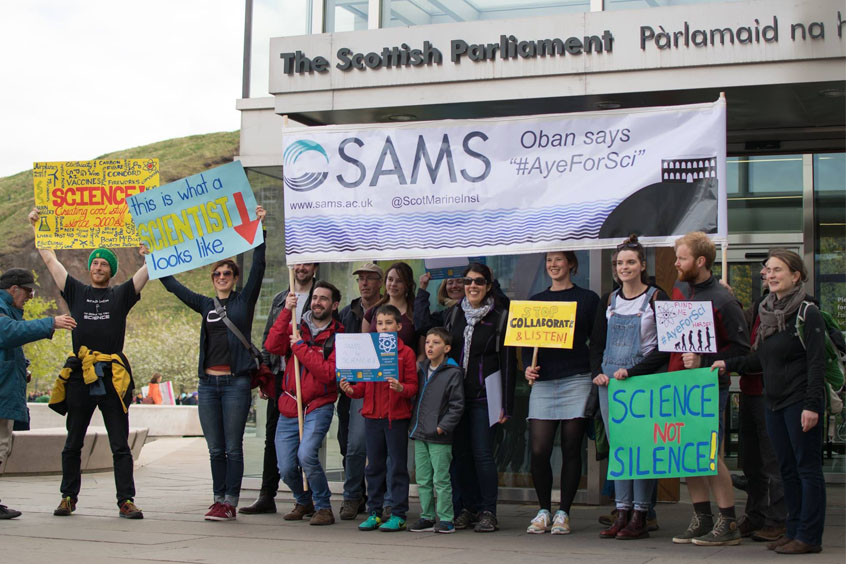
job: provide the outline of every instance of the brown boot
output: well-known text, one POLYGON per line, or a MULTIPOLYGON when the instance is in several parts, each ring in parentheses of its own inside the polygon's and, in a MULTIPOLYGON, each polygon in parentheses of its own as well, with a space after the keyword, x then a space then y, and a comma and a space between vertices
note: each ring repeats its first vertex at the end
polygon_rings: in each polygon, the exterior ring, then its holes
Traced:
POLYGON ((776 548, 775 551, 780 554, 805 554, 818 553, 822 551, 821 545, 811 545, 797 539, 795 539, 776 548))
POLYGON ((331 508, 327 508, 325 509, 321 509, 316 511, 312 517, 309 524, 312 525, 319 526, 330 525, 335 523, 335 519, 331 508))
POLYGON ((792 541, 794 539, 787 538, 786 535, 774 541, 768 542, 766 546, 768 550, 773 550, 792 541))
POLYGON ((632 516, 627 525, 616 534, 616 539, 621 540, 631 540, 649 537, 646 515, 647 515, 647 511, 638 511, 636 510, 632 512, 632 516))
POLYGON ((618 533, 624 528, 625 528, 628 522, 629 510, 618 509, 617 511, 615 520, 608 529, 606 529, 600 532, 600 538, 612 539, 617 537, 618 533))
POLYGON ((283 519, 287 521, 292 521, 301 520, 306 517, 312 516, 315 512, 314 506, 311 502, 306 506, 299 504, 295 504, 295 506, 291 512, 283 516, 283 519))

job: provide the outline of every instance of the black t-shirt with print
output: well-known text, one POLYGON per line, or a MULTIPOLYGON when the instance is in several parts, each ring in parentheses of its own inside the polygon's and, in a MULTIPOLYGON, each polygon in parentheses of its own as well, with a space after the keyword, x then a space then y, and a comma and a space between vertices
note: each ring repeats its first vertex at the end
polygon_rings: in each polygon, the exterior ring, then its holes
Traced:
MULTIPOLYGON (((208 312, 204 322, 206 333, 206 348, 204 358, 204 368, 216 366, 226 366, 231 364, 228 337, 229 330, 214 308, 208 312)), ((219 300, 225 312, 229 298, 219 300)))
POLYGON ((83 283, 68 274, 62 296, 68 305, 71 315, 78 325, 72 332, 72 341, 74 352, 84 345, 93 351, 109 354, 122 353, 126 329, 126 319, 129 311, 140 299, 140 294, 136 293, 132 278, 119 286, 98 288, 83 283))

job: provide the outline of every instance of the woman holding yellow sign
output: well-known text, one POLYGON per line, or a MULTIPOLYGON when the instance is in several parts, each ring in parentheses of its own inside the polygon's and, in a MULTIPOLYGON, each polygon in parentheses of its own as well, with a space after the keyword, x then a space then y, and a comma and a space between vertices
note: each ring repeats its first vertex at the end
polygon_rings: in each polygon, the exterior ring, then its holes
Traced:
MULTIPOLYGON (((527 528, 527 533, 540 534, 548 531, 557 535, 570 533, 569 511, 581 478, 582 466, 582 443, 587 423, 585 409, 591 386, 588 340, 592 328, 599 299, 596 293, 573 284, 571 277, 578 269, 578 259, 573 251, 546 253, 546 270, 552 282, 548 289, 531 297, 530 301, 565 302, 577 302, 572 348, 538 348, 538 364, 534 365, 524 355, 525 377, 532 384, 528 418, 531 449, 531 471, 540 509, 527 528), (551 512, 551 492, 553 484, 553 475, 550 461, 559 424, 561 428, 561 441, 562 465, 560 477, 561 500, 558 509, 553 516, 551 512)), ((532 349, 524 349, 529 356, 532 349)))
MULTIPOLYGON (((647 282, 645 252, 636 235, 632 235, 619 245, 613 261, 614 275, 622 286, 604 297, 602 302, 605 306, 597 315, 591 340, 591 358, 594 375, 593 382, 598 386, 601 414, 607 431, 609 414, 608 399, 608 382, 612 377, 618 380, 633 376, 660 372, 669 359, 669 353, 659 353, 654 303, 656 299, 670 300, 663 291, 647 282)), ((616 503, 616 517, 610 527, 600 532, 600 538, 627 540, 649 537, 647 515, 649 511, 656 480, 618 480, 614 482, 616 503)))

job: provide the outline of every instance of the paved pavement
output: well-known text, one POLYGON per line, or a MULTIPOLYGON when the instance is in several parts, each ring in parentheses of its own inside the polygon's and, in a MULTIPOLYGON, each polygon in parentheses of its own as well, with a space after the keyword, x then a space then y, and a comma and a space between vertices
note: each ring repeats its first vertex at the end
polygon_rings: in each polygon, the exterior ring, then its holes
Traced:
MULTIPOLYGON (((210 501, 211 486, 205 444, 202 438, 160 439, 146 445, 136 465, 137 504, 145 510, 145 520, 131 521, 117 518, 112 473, 84 474, 82 494, 75 515, 63 518, 51 516, 59 500, 59 476, 0 476, 0 493, 5 504, 25 512, 18 520, 0 521, 0 554, 6 563, 96 563, 127 559, 140 562, 245 563, 281 562, 318 563, 372 562, 505 563, 521 562, 661 564, 713 561, 742 562, 770 562, 777 560, 840 564, 845 560, 844 486, 830 486, 823 553, 795 558, 767 552, 763 544, 745 540, 741 546, 716 548, 672 544, 671 536, 686 526, 690 515, 690 503, 659 505, 660 530, 647 539, 627 542, 599 539, 597 517, 609 507, 573 507, 572 515, 573 532, 570 536, 528 535, 523 532, 537 508, 529 505, 500 505, 499 512, 501 531, 487 535, 464 531, 451 535, 401 533, 359 532, 351 520, 328 527, 311 527, 305 522, 284 522, 280 515, 240 516, 236 522, 205 522, 202 517, 210 501)), ((289 508, 291 499, 279 494, 280 507, 289 508)), ((245 491, 243 500, 250 504, 255 492, 245 491)), ((337 513, 341 501, 333 501, 337 513)), ((412 504, 412 516, 419 509, 412 504)), ((738 505, 744 502, 740 491, 738 505)))

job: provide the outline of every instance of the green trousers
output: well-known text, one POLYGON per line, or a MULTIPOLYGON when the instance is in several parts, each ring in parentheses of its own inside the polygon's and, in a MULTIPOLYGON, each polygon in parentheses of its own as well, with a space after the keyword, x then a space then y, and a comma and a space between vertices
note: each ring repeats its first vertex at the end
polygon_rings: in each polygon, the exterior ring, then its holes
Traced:
POLYGON ((421 518, 430 520, 453 521, 454 517, 451 482, 449 469, 452 458, 452 445, 430 443, 420 440, 414 440, 416 475, 420 505, 422 509, 421 518), (435 495, 437 495, 437 520, 436 517, 436 510, 435 495))

